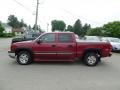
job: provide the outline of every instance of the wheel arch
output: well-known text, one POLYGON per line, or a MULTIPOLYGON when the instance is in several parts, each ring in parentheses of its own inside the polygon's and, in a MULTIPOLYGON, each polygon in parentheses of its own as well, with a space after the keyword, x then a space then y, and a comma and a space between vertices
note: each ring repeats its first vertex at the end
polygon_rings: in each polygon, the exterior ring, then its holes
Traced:
POLYGON ((88 48, 84 50, 83 57, 81 58, 84 58, 85 54, 88 53, 93 52, 97 54, 99 58, 100 56, 101 58, 101 49, 97 48, 88 48))
POLYGON ((17 48, 15 51, 15 55, 19 55, 17 54, 21 51, 26 51, 30 53, 33 59, 33 53, 32 49, 28 48, 17 48))

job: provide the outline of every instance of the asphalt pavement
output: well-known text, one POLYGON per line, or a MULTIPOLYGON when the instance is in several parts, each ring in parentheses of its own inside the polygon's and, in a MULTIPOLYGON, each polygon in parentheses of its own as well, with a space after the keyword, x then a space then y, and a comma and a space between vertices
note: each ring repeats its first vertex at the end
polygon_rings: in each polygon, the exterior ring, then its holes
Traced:
POLYGON ((120 53, 112 53, 114 54, 110 57, 102 59, 102 60, 97 66, 93 67, 89 67, 84 65, 80 62, 68 63, 70 62, 45 62, 35 63, 28 65, 21 65, 17 64, 15 60, 10 58, 9 57, 7 51, 9 50, 10 44, 11 39, 0 39, 0 90, 120 90, 120 53))

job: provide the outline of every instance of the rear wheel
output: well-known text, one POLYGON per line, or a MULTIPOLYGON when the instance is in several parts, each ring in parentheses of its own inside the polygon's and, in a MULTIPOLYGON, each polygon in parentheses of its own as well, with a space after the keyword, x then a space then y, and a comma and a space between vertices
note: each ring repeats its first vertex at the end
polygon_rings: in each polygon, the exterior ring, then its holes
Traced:
POLYGON ((26 65, 32 63, 32 58, 29 52, 27 51, 20 51, 17 55, 17 62, 22 65, 26 65))
POLYGON ((99 60, 99 58, 96 53, 92 52, 89 52, 85 54, 84 60, 83 60, 86 65, 90 66, 94 66, 98 64, 99 60))

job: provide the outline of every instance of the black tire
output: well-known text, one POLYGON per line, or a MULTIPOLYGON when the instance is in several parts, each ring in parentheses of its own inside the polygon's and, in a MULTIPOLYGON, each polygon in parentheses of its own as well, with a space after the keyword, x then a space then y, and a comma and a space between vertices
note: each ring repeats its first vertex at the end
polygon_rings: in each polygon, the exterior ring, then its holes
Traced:
POLYGON ((101 62, 101 57, 98 57, 99 62, 101 62))
POLYGON ((32 63, 32 59, 31 54, 27 51, 20 51, 17 55, 17 63, 21 65, 27 65, 31 63, 32 63))
POLYGON ((98 64, 99 60, 99 58, 96 53, 92 52, 87 52, 89 53, 86 53, 83 61, 84 63, 85 64, 89 66, 96 66, 98 64))

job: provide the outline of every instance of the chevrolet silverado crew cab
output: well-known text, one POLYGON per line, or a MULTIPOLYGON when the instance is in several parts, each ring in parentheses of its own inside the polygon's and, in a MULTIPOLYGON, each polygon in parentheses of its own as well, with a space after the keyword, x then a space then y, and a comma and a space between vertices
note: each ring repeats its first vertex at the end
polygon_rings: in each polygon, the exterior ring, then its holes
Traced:
POLYGON ((76 41, 75 34, 71 32, 53 32, 51 33, 45 33, 41 35, 37 38, 35 40, 27 41, 13 43, 12 42, 10 51, 8 51, 10 57, 15 58, 16 58, 17 63, 21 64, 22 65, 26 65, 32 63, 34 61, 70 61, 72 62, 78 60, 82 60, 84 63, 85 64, 89 66, 93 66, 97 65, 102 57, 106 57, 111 56, 111 48, 112 50, 110 43, 106 42, 99 42, 101 41, 95 42, 80 41, 78 42, 76 41))

